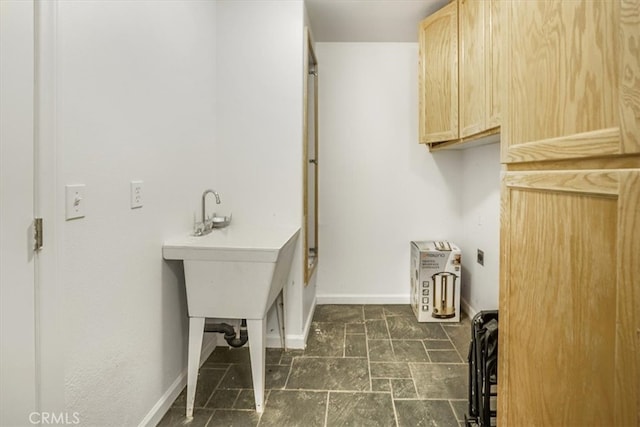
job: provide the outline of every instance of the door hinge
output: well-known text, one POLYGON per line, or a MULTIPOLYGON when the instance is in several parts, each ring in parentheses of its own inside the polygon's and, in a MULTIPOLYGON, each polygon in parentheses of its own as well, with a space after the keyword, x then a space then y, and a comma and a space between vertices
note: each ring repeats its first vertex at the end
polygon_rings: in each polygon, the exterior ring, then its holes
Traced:
POLYGON ((35 218, 34 223, 34 236, 35 240, 34 251, 37 251, 41 249, 43 245, 43 222, 42 218, 35 218))

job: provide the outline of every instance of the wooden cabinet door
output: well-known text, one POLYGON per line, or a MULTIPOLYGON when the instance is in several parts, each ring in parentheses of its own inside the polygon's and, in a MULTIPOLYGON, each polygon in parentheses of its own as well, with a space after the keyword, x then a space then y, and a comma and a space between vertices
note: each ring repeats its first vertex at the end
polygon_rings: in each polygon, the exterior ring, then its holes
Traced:
POLYGON ((459 0, 459 53, 460 61, 459 74, 460 78, 459 97, 459 104, 460 138, 464 138, 491 130, 500 126, 501 122, 500 110, 502 79, 503 74, 500 62, 500 23, 499 8, 500 2, 496 0, 459 0))
POLYGON ((501 221, 501 263, 498 426, 635 426, 640 425, 640 187, 640 169, 504 172, 503 179, 501 221))
POLYGON ((549 0, 501 2, 500 7, 506 7, 505 20, 500 27, 508 47, 505 51, 505 110, 510 112, 502 122, 503 162, 508 163, 572 159, 640 153, 640 65, 638 49, 640 45, 640 17, 637 0, 577 1, 549 0))
POLYGON ((459 117, 460 139, 483 131, 487 129, 486 92, 487 88, 486 73, 485 38, 485 2, 478 0, 459 0, 459 55, 460 59, 459 74, 459 117))
POLYGON ((441 142, 458 139, 458 53, 457 20, 457 2, 452 2, 421 22, 419 29, 419 137, 421 143, 441 142))
POLYGON ((503 66, 500 62, 501 58, 501 41, 500 37, 501 19, 501 1, 497 0, 486 0, 481 2, 485 8, 485 67, 486 81, 485 85, 486 97, 486 129, 491 129, 501 125, 501 90, 504 85, 503 78, 504 74, 503 70, 503 66))
POLYGON ((502 159, 504 165, 501 215, 500 316, 498 425, 573 426, 640 426, 640 94, 640 13, 637 0, 590 1, 531 0, 518 2, 500 2, 501 14, 500 30, 503 43, 505 93, 502 106, 502 159))

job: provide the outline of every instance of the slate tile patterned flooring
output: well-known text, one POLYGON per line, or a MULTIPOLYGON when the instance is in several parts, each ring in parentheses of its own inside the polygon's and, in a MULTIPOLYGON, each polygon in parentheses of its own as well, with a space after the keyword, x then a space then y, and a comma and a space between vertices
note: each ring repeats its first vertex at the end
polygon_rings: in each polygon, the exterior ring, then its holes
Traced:
POLYGON ((265 407, 263 415, 255 413, 248 348, 232 349, 218 347, 200 369, 193 420, 185 419, 185 389, 159 424, 163 426, 274 426, 281 427, 384 426, 415 427, 420 426, 461 427, 467 406, 467 390, 468 374, 466 361, 470 334, 470 320, 466 317, 459 323, 417 323, 409 305, 322 305, 316 307, 305 350, 267 349, 265 407))

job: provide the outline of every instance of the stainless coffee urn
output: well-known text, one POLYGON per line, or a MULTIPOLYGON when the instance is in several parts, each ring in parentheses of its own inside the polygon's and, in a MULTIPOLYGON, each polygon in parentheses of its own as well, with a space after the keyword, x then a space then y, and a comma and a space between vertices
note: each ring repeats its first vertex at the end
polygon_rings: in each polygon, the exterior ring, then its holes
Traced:
POLYGON ((455 304, 455 286, 457 278, 456 274, 449 272, 440 272, 432 276, 433 289, 432 294, 432 302, 433 306, 432 313, 432 317, 442 319, 455 317, 456 313, 455 304))

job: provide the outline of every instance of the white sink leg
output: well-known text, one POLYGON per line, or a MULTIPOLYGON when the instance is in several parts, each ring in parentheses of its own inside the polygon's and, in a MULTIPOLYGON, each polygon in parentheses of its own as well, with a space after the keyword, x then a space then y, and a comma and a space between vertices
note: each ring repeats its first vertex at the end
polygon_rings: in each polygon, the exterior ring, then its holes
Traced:
POLYGON ((266 322, 264 318, 262 319, 247 319, 247 324, 249 340, 251 369, 252 371, 253 384, 255 399, 256 412, 262 413, 264 409, 265 366, 265 348, 266 322))
POLYGON ((200 360, 202 343, 204 330, 205 318, 201 317, 189 317, 189 336, 188 359, 187 397, 186 400, 186 417, 192 418, 193 416, 194 403, 198 377, 198 372, 200 364, 200 360))

